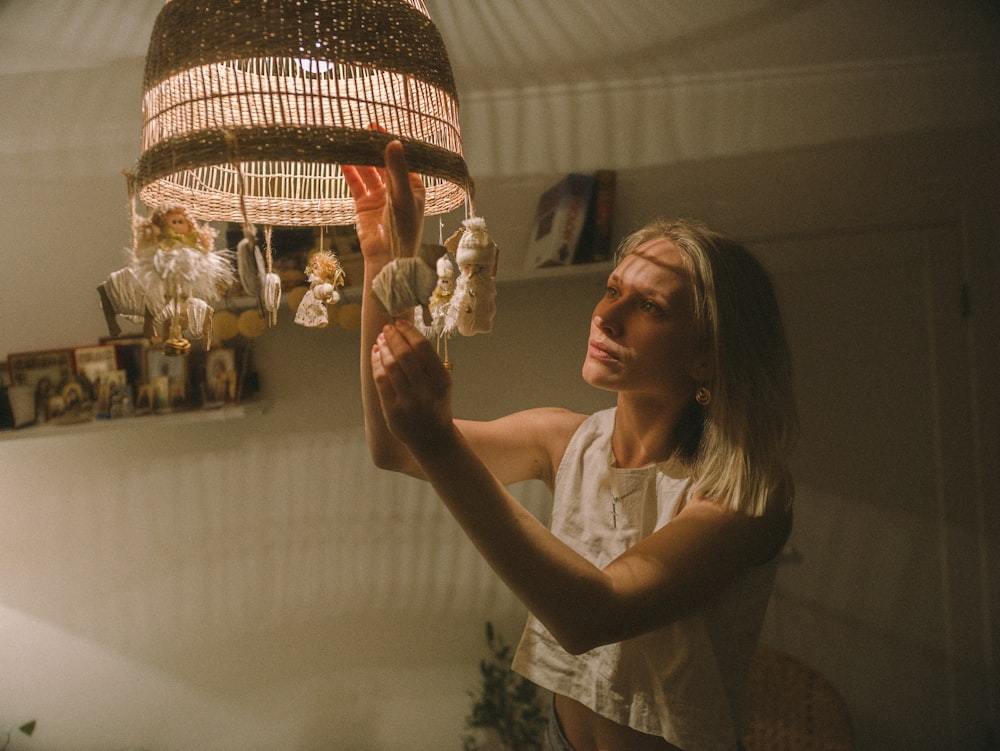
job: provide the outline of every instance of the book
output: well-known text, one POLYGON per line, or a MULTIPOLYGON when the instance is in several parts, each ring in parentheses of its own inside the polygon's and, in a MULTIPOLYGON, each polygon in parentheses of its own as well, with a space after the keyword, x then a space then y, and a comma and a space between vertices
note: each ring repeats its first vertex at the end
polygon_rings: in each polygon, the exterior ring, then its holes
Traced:
POLYGON ((525 258, 525 270, 567 265, 573 263, 590 207, 596 181, 593 175, 570 173, 543 193, 539 200, 525 258))
POLYGON ((601 262, 609 260, 613 254, 612 241, 616 191, 616 170, 603 169, 594 172, 595 184, 586 220, 577 252, 572 262, 577 263, 601 262))

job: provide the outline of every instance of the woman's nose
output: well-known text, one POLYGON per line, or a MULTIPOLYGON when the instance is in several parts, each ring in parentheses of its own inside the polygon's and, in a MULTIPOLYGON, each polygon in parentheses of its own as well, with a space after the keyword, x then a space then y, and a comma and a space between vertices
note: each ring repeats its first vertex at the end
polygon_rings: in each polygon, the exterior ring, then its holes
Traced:
POLYGON ((617 307, 613 303, 603 302, 598 304, 594 311, 593 320, 598 329, 609 336, 614 336, 620 333, 621 325, 617 307))

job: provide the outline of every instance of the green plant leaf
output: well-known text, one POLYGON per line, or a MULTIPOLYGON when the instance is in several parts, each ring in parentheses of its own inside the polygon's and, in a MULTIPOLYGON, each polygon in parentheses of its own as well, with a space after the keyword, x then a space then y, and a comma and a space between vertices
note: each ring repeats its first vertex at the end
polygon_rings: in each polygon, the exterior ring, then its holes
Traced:
MULTIPOLYGON (((480 692, 468 692, 474 700, 471 712, 466 718, 466 728, 489 728, 495 730, 500 741, 507 748, 529 751, 540 749, 548 714, 541 706, 541 698, 535 685, 521 676, 513 672, 510 666, 513 650, 496 631, 488 620, 485 628, 490 658, 481 660, 479 665, 482 682, 480 692)), ((464 751, 475 751, 477 747, 474 737, 464 736, 464 751)))

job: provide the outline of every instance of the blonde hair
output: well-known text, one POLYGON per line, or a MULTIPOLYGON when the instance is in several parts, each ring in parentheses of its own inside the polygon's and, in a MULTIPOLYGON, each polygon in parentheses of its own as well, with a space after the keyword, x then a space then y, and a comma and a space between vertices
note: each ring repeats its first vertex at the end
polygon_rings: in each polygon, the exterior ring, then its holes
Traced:
POLYGON ((690 470, 699 494, 727 508, 751 515, 761 515, 770 502, 790 504, 793 493, 788 461, 798 426, 793 390, 791 360, 776 294, 767 271, 745 247, 716 233, 695 220, 655 220, 624 239, 615 257, 618 262, 645 242, 661 238, 669 239, 682 251, 694 288, 696 324, 713 357, 714 371, 711 381, 705 385, 711 392, 711 402, 703 407, 692 398, 679 427, 680 448, 676 457, 690 470))
POLYGON ((209 224, 200 224, 184 205, 177 203, 169 203, 157 206, 149 213, 148 217, 135 219, 133 228, 134 236, 134 245, 141 247, 155 245, 163 238, 166 218, 169 214, 177 213, 183 216, 190 226, 196 238, 199 249, 206 253, 210 252, 214 247, 217 231, 209 224))

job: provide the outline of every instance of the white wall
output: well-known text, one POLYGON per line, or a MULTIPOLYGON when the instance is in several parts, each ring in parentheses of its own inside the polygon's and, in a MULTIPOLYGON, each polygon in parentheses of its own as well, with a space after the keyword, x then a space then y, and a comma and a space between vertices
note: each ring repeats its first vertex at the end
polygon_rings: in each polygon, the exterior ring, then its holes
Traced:
MULTIPOLYGON (((372 470, 364 454, 358 403, 356 334, 337 329, 310 332, 293 325, 288 315, 254 345, 268 406, 264 414, 226 423, 176 423, 144 417, 119 428, 0 440, 0 723, 37 717, 37 736, 11 748, 257 748, 456 749, 483 650, 482 621, 493 618, 512 641, 523 613, 481 563, 426 488, 372 470)), ((985 165, 997 163, 996 112, 985 129, 932 132, 861 127, 864 140, 810 141, 738 147, 733 135, 721 153, 699 148, 621 167, 619 230, 662 212, 700 216, 720 229, 772 249, 774 263, 794 261, 795 238, 839 238, 837 248, 851 250, 853 234, 929 226, 956 229, 960 274, 971 286, 975 314, 964 331, 961 382, 934 392, 965 394, 973 488, 953 476, 967 465, 944 456, 931 479, 969 494, 932 513, 909 512, 906 497, 885 508, 865 494, 838 493, 827 479, 844 471, 827 459, 824 436, 809 435, 800 461, 801 510, 793 542, 804 562, 783 570, 765 638, 829 674, 849 703, 861 748, 978 748, 990 723, 997 734, 998 590, 997 402, 989 387, 998 369, 997 179, 985 165), (935 609, 926 638, 910 639, 913 620, 899 616, 916 605, 935 609), (933 571, 933 580, 888 577, 901 560, 933 571), (907 690, 941 668, 934 691, 907 690)), ((17 105, 29 101, 39 123, 65 122, 65 133, 83 132, 71 106, 34 102, 31 79, 0 76, 1 111, 13 122, 0 162, 7 188, 0 209, 4 274, 0 276, 0 353, 93 342, 104 330, 93 286, 120 264, 128 218, 121 170, 135 158, 125 134, 138 133, 136 61, 103 70, 102 105, 86 105, 83 119, 118 122, 119 136, 101 130, 74 150, 60 140, 40 144, 17 105)), ((589 411, 608 403, 577 378, 587 317, 598 288, 593 278, 503 284, 496 333, 455 345, 456 410, 479 418, 542 403, 589 411)), ((536 196, 573 153, 536 171, 493 168, 479 182, 479 204, 503 250, 503 261, 515 269, 536 196)), ((812 421, 841 410, 818 368, 804 388, 812 421)), ((866 444, 865 466, 897 463, 893 445, 866 444)), ((533 485, 517 489, 540 516, 548 503, 533 485)), ((878 328, 842 307, 829 320, 878 328)), ((469 155, 491 153, 483 135, 469 155)), ((491 133, 483 110, 476 110, 481 133, 491 133)), ((515 116, 508 128, 528 127, 515 116)))

